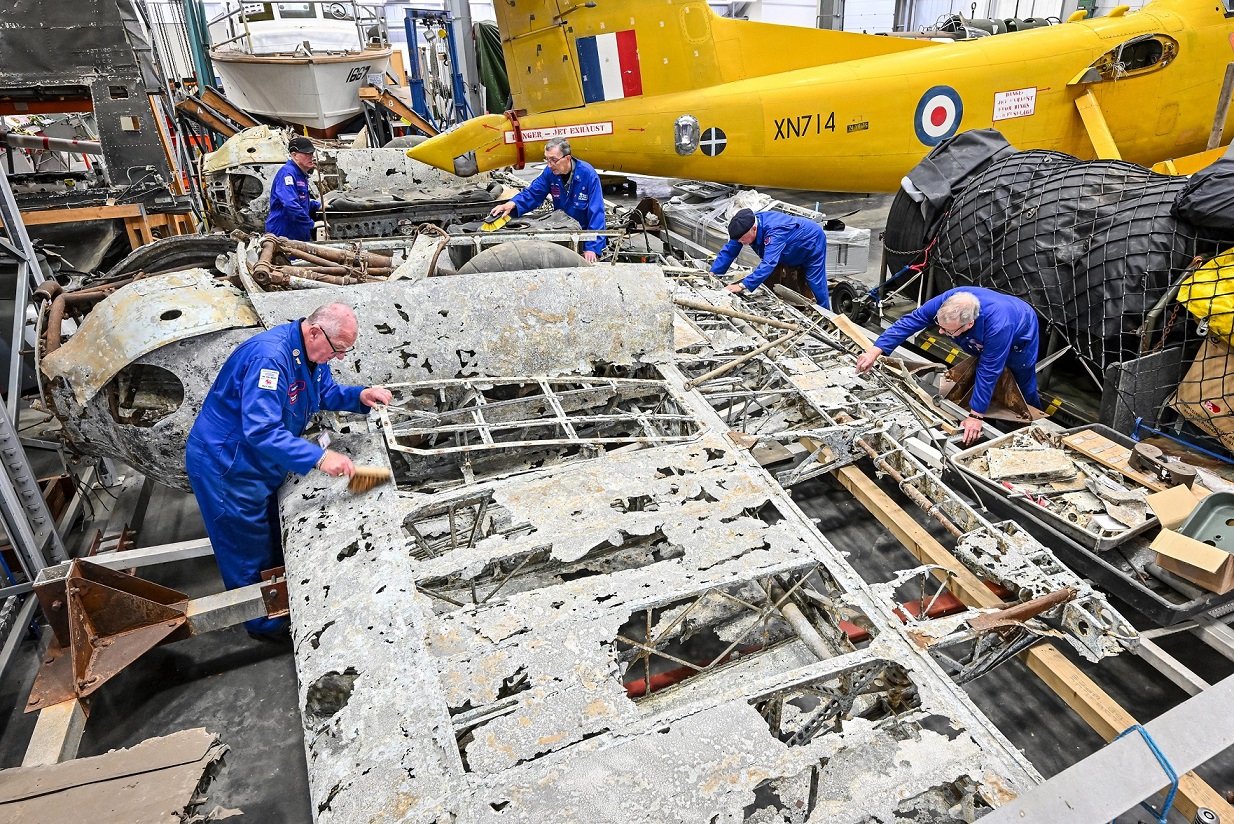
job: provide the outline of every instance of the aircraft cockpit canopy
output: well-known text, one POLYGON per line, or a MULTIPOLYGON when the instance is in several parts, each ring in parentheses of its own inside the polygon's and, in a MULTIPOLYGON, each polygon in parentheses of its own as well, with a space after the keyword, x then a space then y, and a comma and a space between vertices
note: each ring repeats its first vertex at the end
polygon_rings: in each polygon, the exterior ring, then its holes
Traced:
POLYGON ((1125 79, 1161 69, 1170 64, 1178 54, 1178 41, 1165 34, 1155 33, 1134 37, 1101 56, 1068 85, 1125 79))

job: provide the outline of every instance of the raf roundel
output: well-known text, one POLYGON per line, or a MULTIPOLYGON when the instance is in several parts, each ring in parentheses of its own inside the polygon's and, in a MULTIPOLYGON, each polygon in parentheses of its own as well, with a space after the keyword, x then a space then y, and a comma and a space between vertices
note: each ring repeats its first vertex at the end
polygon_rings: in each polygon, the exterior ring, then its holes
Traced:
POLYGON ((940 85, 929 89, 921 98, 916 108, 914 119, 914 126, 918 139, 927 146, 933 146, 953 136, 957 131, 963 116, 963 103, 958 93, 950 87, 940 85))

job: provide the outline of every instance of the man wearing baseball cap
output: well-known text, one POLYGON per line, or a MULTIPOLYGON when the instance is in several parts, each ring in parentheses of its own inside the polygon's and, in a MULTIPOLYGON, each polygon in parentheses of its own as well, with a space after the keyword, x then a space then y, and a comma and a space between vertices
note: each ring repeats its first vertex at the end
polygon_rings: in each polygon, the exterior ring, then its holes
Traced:
POLYGON ((744 245, 750 245, 762 262, 740 282, 729 285, 727 289, 733 293, 753 292, 780 266, 800 267, 818 305, 830 309, 826 272, 826 237, 821 226, 810 220, 772 211, 754 212, 749 209, 741 209, 732 217, 728 228, 730 240, 719 252, 710 270, 712 274, 719 275, 726 273, 744 245))
POLYGON ((313 241, 314 216, 321 206, 319 201, 311 199, 307 174, 315 168, 314 146, 308 137, 296 136, 289 141, 290 158, 278 171, 271 187, 269 211, 265 226, 267 232, 290 239, 302 241, 313 241))

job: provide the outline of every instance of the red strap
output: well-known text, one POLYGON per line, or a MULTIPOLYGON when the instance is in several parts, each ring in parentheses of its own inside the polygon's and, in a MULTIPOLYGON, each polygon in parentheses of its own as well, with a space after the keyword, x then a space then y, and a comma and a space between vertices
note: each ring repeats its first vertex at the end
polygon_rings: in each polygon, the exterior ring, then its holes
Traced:
POLYGON ((525 168, 525 148, 522 136, 521 128, 517 114, 514 110, 509 110, 504 113, 511 123, 514 131, 514 140, 517 156, 517 162, 513 168, 520 170, 525 168))

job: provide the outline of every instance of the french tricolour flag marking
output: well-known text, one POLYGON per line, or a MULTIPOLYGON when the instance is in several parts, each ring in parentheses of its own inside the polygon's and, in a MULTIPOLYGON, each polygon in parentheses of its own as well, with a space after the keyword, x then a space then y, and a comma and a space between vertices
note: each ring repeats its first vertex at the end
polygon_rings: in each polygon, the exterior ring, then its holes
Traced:
POLYGON ((642 95, 642 87, 636 37, 634 29, 617 32, 579 38, 576 42, 579 58, 585 102, 592 103, 642 95))

